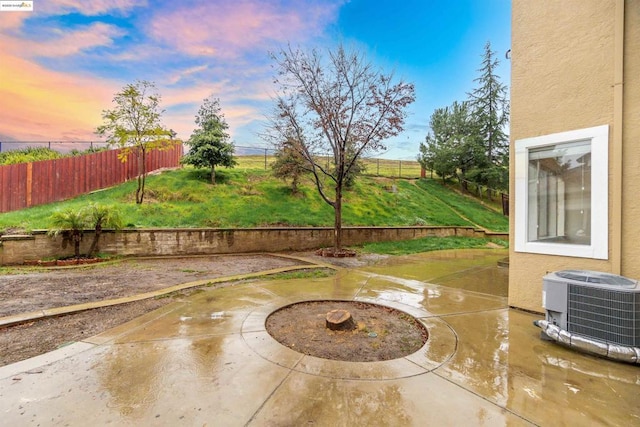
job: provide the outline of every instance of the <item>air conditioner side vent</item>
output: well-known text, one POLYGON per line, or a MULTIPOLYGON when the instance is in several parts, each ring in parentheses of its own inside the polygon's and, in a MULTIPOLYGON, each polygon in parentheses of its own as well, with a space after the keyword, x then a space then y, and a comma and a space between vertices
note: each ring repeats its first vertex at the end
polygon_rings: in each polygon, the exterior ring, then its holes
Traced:
POLYGON ((595 286, 583 285, 575 283, 568 283, 567 308, 567 330, 573 333, 616 344, 636 347, 640 347, 640 293, 620 291, 595 286))

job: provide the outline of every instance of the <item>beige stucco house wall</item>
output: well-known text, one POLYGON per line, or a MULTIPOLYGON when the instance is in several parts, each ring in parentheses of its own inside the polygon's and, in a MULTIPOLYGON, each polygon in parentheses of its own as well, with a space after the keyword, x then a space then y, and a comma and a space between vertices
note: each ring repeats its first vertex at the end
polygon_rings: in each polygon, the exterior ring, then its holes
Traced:
MULTIPOLYGON (((512 4, 511 99, 511 176, 516 177, 515 145, 520 140, 608 124, 608 156, 606 173, 594 179, 606 180, 608 196, 596 202, 607 206, 606 234, 607 250, 601 259, 563 255, 550 255, 516 250, 517 222, 511 220, 510 232, 509 305, 542 313, 542 277, 548 272, 566 269, 585 269, 609 272, 640 279, 640 0, 514 0, 512 4)), ((518 207, 515 178, 510 187, 512 219, 518 207)))

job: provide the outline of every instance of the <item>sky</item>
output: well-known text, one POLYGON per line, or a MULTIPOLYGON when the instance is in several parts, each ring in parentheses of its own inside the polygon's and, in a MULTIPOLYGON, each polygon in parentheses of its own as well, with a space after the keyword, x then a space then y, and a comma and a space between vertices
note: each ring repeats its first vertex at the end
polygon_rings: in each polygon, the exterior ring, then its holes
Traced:
POLYGON ((161 98, 163 124, 177 132, 178 139, 188 139, 195 127, 195 116, 204 99, 211 96, 219 99, 233 141, 237 146, 270 147, 259 135, 264 132, 277 87, 273 84, 274 70, 269 54, 289 45, 303 49, 316 48, 327 52, 340 44, 363 53, 372 64, 394 77, 415 84, 416 100, 409 108, 404 132, 386 141, 387 149, 376 157, 414 160, 429 130, 429 118, 435 109, 465 100, 476 84, 485 44, 489 41, 500 62, 497 72, 503 84, 510 85, 510 64, 505 55, 510 46, 510 0, 191 0, 173 1, 155 0, 33 0, 33 11, 0 11, 0 142, 10 140, 32 141, 99 140, 94 131, 102 122, 102 110, 114 108, 113 97, 126 85, 140 80, 153 81, 161 98))

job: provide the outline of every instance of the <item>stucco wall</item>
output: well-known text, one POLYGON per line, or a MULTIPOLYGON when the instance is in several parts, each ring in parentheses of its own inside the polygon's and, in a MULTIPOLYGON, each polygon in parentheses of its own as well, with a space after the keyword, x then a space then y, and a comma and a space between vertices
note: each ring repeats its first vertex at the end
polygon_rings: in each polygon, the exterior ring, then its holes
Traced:
POLYGON ((623 124, 623 170, 622 203, 622 274, 640 279, 640 247, 639 243, 640 233, 640 0, 626 0, 625 5, 625 42, 623 124))
MULTIPOLYGON (((273 252, 291 250, 305 250, 331 246, 333 241, 333 228, 255 228, 253 229, 150 229, 128 230, 116 232, 104 232, 101 237, 99 248, 101 253, 125 256, 147 256, 266 252, 273 252)), ((354 245, 369 242, 406 240, 434 236, 444 237, 449 236, 486 237, 507 238, 506 234, 493 233, 488 235, 484 231, 466 227, 348 227, 344 229, 343 241, 345 245, 354 245)), ((50 238, 44 230, 23 236, 0 236, 0 265, 13 264, 21 264, 26 260, 34 260, 73 255, 73 245, 62 237, 50 238)), ((85 253, 89 247, 93 237, 92 231, 86 231, 81 246, 81 252, 85 253)))
MULTIPOLYGON (((511 145, 511 176, 515 176, 514 142, 520 139, 608 124, 611 128, 614 122, 615 0, 581 0, 547 1, 513 0, 512 5, 512 20, 511 145)), ((509 282, 509 305, 542 312, 542 277, 549 271, 572 268, 611 271, 611 260, 599 260, 520 253, 514 252, 515 223, 511 221, 511 240, 509 282)), ((631 202, 628 195, 640 191, 640 181, 631 178, 627 162, 625 180, 625 226, 634 229, 630 224, 640 227, 640 217, 630 218, 630 214, 638 202, 631 202)), ((629 65, 638 60, 637 19, 634 29, 629 29, 628 38, 635 34, 635 40, 627 48, 629 65), (630 53, 633 43, 636 49, 630 53)), ((637 158, 638 138, 631 148, 630 129, 625 137, 625 161, 628 154, 637 158)), ((514 219, 516 197, 514 180, 511 180, 511 212, 514 219)), ((627 6, 628 14, 638 15, 638 0, 632 0, 627 6)), ((630 246, 625 239, 623 258, 628 265, 630 246)), ((634 125, 627 109, 627 127, 638 128, 637 112, 634 125)), ((611 131, 608 157, 612 159, 611 131)), ((628 96, 625 101, 638 103, 637 92, 634 101, 628 96)), ((609 235, 616 224, 612 224, 610 216, 609 235)), ((625 79, 629 77, 630 69, 625 69, 625 79)), ((608 209, 611 213, 612 200, 610 196, 608 209)), ((632 87, 625 86, 625 96, 632 87)), ((609 182, 611 182, 611 168, 609 168, 609 182)), ((626 270, 633 275, 636 271, 626 270)))

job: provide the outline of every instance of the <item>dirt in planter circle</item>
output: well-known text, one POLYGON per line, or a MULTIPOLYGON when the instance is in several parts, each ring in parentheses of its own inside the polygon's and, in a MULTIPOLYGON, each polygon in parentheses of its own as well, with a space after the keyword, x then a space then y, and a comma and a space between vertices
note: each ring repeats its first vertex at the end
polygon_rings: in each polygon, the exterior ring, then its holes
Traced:
POLYGON ((404 357, 417 351, 425 344, 428 338, 428 331, 417 319, 399 310, 375 304, 353 301, 326 301, 306 301, 286 306, 270 314, 266 321, 266 329, 272 337, 285 346, 304 354, 327 359, 359 362, 382 361, 404 357), (353 317, 355 328, 351 330, 332 330, 326 327, 326 315, 333 310, 347 310, 353 317))

